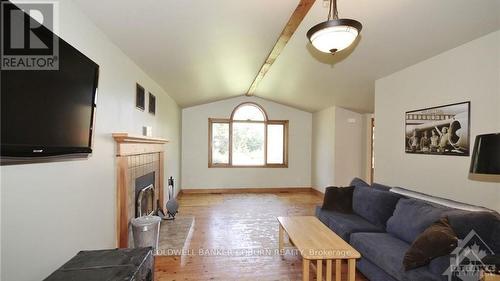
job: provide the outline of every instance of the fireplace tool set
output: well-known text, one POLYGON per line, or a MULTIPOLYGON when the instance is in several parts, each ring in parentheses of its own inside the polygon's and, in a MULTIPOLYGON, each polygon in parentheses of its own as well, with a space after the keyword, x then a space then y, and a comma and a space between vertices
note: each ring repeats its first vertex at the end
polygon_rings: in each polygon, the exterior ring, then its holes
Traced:
POLYGON ((167 213, 166 215, 160 207, 159 200, 158 201, 158 205, 157 203, 158 208, 156 212, 157 216, 161 217, 164 220, 173 220, 175 219, 175 215, 178 213, 178 209, 179 205, 177 201, 174 196, 174 180, 171 176, 168 180, 168 200, 166 204, 167 213))

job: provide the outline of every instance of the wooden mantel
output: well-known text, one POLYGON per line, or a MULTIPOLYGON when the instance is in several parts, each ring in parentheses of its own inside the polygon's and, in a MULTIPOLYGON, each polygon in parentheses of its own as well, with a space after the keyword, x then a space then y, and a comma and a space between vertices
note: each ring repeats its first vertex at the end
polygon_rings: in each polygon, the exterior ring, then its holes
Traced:
MULTIPOLYGON (((131 174, 131 170, 138 170, 138 167, 149 166, 154 167, 157 176, 155 179, 155 203, 158 199, 159 205, 153 206, 163 209, 164 203, 164 189, 163 185, 164 179, 164 168, 165 146, 168 142, 166 139, 132 135, 125 133, 113 133, 112 136, 116 142, 117 184, 117 246, 120 248, 126 248, 130 246, 129 241, 129 231, 130 233, 129 223, 133 216, 134 197, 135 191, 133 191, 135 178, 141 174, 131 174), (143 161, 139 164, 137 160, 148 161, 145 166, 143 161)), ((142 167, 139 170, 144 172, 142 167)))
POLYGON ((169 142, 165 139, 161 138, 150 137, 144 136, 131 135, 127 133, 113 133, 112 135, 116 142, 128 142, 149 143, 165 143, 169 142))
POLYGON ((167 139, 150 137, 143 136, 131 135, 127 133, 113 133, 112 135, 115 140, 117 144, 117 156, 127 156, 141 154, 160 152, 164 151, 164 144, 168 143, 167 139))

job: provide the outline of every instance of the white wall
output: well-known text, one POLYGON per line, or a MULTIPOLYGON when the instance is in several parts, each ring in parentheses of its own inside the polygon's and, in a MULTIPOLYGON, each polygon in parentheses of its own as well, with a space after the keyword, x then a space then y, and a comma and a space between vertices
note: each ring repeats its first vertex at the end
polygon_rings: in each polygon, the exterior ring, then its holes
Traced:
POLYGON ((9 281, 24 281, 41 280, 81 250, 109 248, 115 248, 115 202, 116 198, 115 147, 111 132, 128 132, 140 135, 142 125, 152 125, 154 136, 161 136, 172 141, 167 145, 166 164, 166 175, 180 179, 180 110, 176 103, 152 80, 82 14, 71 1, 60 1, 60 36, 100 65, 99 91, 93 151, 92 156, 87 160, 25 165, 1 166, 2 212, 1 242, 2 280, 9 281), (157 96, 157 115, 153 116, 135 109, 135 85, 137 81, 157 96))
POLYGON ((471 157, 417 155, 404 153, 404 115, 406 111, 471 100, 471 143, 477 134, 500 132, 500 31, 497 31, 403 70, 376 81, 375 116, 376 123, 375 136, 375 180, 386 184, 404 187, 433 195, 500 210, 500 183, 481 182, 468 179, 468 170, 471 157))
POLYGON ((311 122, 312 114, 256 97, 248 97, 243 96, 197 106, 182 109, 182 189, 235 188, 286 187, 311 187, 311 122), (289 143, 288 168, 208 168, 208 118, 229 118, 231 113, 236 106, 245 101, 256 102, 264 108, 270 120, 289 120, 289 143))
POLYGON ((365 115, 338 107, 331 107, 321 111, 313 113, 313 119, 312 178, 312 184, 315 189, 324 192, 326 186, 347 186, 354 177, 364 177, 365 163, 368 158, 366 155, 366 140, 368 137, 365 130, 365 115))
POLYGON ((323 110, 313 113, 312 148, 312 186, 317 189, 323 192, 325 187, 330 185, 334 185, 334 168, 335 140, 334 136, 335 122, 335 107, 330 107, 323 110))
POLYGON ((363 115, 359 113, 347 110, 336 106, 335 115, 335 186, 348 186, 354 177, 363 177, 364 165, 365 158, 364 155, 364 148, 366 136, 363 127, 363 115))

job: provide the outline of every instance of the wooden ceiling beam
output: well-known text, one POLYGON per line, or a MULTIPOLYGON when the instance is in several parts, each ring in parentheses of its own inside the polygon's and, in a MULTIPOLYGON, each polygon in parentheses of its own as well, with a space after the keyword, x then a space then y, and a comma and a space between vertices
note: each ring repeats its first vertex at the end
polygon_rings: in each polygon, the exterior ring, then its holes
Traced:
POLYGON ((257 75, 253 81, 246 94, 248 97, 254 94, 259 83, 261 82, 272 65, 278 57, 290 39, 293 35, 300 24, 316 0, 300 0, 298 5, 294 11, 280 35, 273 48, 267 57, 260 69, 257 75))

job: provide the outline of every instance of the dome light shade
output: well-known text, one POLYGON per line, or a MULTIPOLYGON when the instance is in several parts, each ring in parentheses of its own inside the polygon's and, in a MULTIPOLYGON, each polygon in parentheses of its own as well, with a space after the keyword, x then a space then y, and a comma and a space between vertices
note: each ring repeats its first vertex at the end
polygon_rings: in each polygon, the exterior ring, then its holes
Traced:
POLYGON ((329 20, 318 24, 312 27, 307 33, 307 37, 315 48, 322 52, 334 54, 338 51, 340 51, 350 46, 356 39, 362 28, 362 24, 356 20, 348 19, 335 19, 333 20, 329 20))

